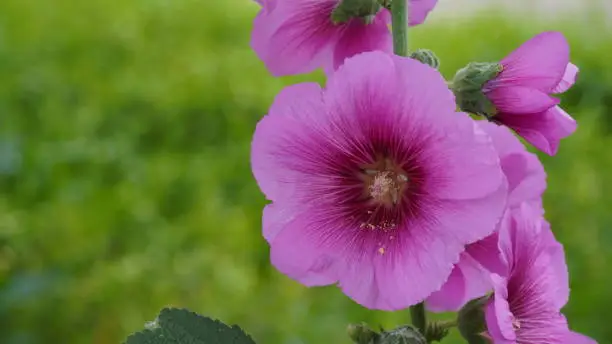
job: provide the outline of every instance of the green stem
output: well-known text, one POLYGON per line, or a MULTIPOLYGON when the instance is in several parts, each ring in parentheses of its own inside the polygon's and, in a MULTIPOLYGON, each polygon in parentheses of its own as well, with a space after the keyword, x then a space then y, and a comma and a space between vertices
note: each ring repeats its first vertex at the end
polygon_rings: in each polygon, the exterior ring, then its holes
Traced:
POLYGON ((411 320, 413 325, 424 335, 427 327, 426 320, 426 315, 425 310, 424 303, 420 303, 410 307, 411 320))
POLYGON ((395 54, 401 56, 408 56, 408 37, 407 33, 408 29, 408 24, 407 19, 408 15, 407 0, 393 0, 391 5, 392 25, 392 31, 394 51, 395 54))

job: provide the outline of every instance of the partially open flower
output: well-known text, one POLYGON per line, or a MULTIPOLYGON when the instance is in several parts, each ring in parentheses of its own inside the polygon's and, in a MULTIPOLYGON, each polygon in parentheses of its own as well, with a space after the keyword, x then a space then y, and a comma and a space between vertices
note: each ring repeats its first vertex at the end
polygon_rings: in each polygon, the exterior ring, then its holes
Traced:
POLYGON ((558 106, 559 100, 551 95, 564 92, 574 84, 579 69, 569 61, 569 45, 560 32, 544 32, 531 39, 498 63, 472 63, 457 73, 452 86, 458 100, 458 104, 463 110, 483 115, 493 122, 504 125, 512 129, 535 147, 549 155, 556 155, 560 140, 572 134, 576 128, 576 121, 558 106))
POLYGON ((567 302, 569 295, 568 273, 562 246, 555 239, 548 225, 539 213, 526 204, 521 206, 506 213, 499 234, 499 247, 507 269, 503 275, 492 274, 494 294, 486 309, 486 322, 489 336, 495 344, 515 343, 520 344, 569 344, 596 343, 592 339, 569 331, 567 321, 560 311, 567 302))
POLYGON ((271 260, 278 270, 307 285, 338 284, 347 295, 366 307, 387 310, 401 309, 421 301, 444 283, 466 246, 491 234, 505 207, 507 188, 498 157, 489 136, 466 115, 456 113, 453 97, 440 74, 432 68, 412 59, 393 56, 380 52, 371 52, 352 57, 329 79, 326 89, 321 89, 318 84, 308 83, 290 86, 278 95, 268 115, 258 124, 252 144, 252 168, 260 188, 273 203, 265 207, 263 222, 264 236, 271 245, 271 260))
POLYGON ((579 68, 569 62, 569 46, 562 34, 558 32, 544 32, 528 41, 500 62, 503 68, 500 74, 485 85, 484 92, 496 107, 498 112, 494 117, 494 121, 505 125, 511 128, 537 148, 550 155, 556 154, 560 140, 572 134, 576 128, 576 121, 558 106, 559 100, 549 95, 564 92, 572 86, 575 81, 579 68))
MULTIPOLYGON (((378 50, 388 52, 392 52, 392 38, 388 27, 390 23, 390 12, 379 5, 378 0, 258 0, 262 8, 255 19, 252 35, 251 46, 273 75, 277 76, 307 73, 323 67, 329 74, 338 68, 347 58, 359 53, 378 50)), ((409 25, 421 24, 438 0, 412 0, 409 4, 409 25)))

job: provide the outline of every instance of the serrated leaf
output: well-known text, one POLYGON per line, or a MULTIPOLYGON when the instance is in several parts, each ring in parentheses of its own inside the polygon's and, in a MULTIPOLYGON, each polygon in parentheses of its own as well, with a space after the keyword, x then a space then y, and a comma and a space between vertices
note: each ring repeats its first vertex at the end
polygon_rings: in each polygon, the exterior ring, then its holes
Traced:
POLYGON ((175 344, 175 342, 170 340, 170 341, 163 337, 160 329, 148 330, 148 329, 133 334, 128 337, 125 343, 128 344, 175 344))
POLYGON ((255 344, 252 338, 241 330, 237 325, 229 326, 217 320, 202 316, 185 309, 165 308, 160 313, 155 323, 156 328, 142 331, 131 336, 127 339, 126 344, 255 344))

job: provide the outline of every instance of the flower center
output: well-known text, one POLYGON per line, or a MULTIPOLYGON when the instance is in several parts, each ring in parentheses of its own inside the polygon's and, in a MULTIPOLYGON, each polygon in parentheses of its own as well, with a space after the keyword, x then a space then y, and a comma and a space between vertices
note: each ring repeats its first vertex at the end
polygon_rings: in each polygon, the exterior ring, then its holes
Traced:
POLYGON ((406 177, 403 175, 396 176, 393 172, 387 171, 379 171, 374 175, 373 180, 369 188, 370 195, 375 201, 386 204, 392 204, 394 205, 398 203, 400 187, 399 185, 406 177))
POLYGON ((373 164, 364 167, 363 172, 364 186, 366 195, 378 205, 383 205, 387 207, 392 207, 401 202, 404 189, 408 185, 409 179, 407 175, 400 167, 396 165, 389 159, 380 159, 373 164))

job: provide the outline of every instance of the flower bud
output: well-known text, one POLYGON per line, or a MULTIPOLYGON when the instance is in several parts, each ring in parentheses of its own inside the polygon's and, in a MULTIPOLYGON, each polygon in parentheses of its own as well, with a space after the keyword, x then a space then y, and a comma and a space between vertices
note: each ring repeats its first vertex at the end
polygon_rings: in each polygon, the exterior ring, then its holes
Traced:
POLYGON ((379 336, 379 334, 369 328, 367 324, 363 323, 359 324, 350 324, 347 328, 347 332, 349 336, 353 341, 354 343, 359 344, 372 344, 376 343, 379 336))
POLYGON ((386 331, 380 334, 380 339, 375 343, 380 344, 427 344, 425 337, 414 328, 408 325, 405 325, 390 331, 386 331))
POLYGON ((378 0, 341 0, 336 8, 332 12, 331 19, 334 24, 346 23, 353 18, 360 18, 367 24, 371 23, 378 12, 382 8, 378 0))
POLYGON ((455 95, 457 104, 462 111, 482 115, 489 118, 495 115, 496 110, 491 101, 485 95, 482 90, 485 84, 496 77, 502 70, 502 65, 498 63, 471 62, 465 67, 459 70, 454 77, 450 86, 455 95))
POLYGON ((485 316, 485 308, 491 296, 485 296, 480 298, 472 300, 465 305, 458 313, 457 322, 459 331, 464 339, 470 344, 487 344, 491 343, 487 336, 487 332, 485 316))
POLYGON ((410 54, 410 58, 417 60, 432 67, 436 69, 438 69, 440 64, 439 60, 435 54, 430 50, 426 49, 419 49, 410 54))

